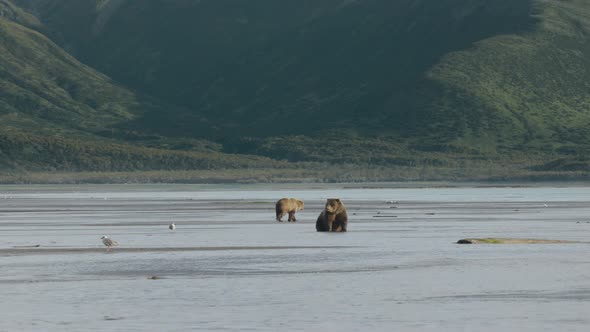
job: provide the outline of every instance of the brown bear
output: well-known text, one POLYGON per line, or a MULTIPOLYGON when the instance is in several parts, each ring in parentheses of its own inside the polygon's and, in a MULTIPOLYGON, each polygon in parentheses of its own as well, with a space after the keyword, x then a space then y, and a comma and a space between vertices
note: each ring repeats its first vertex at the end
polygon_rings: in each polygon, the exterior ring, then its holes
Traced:
POLYGON ((342 203, 339 199, 327 199, 324 211, 322 211, 318 218, 316 222, 316 230, 319 232, 346 232, 348 220, 346 207, 342 203))
POLYGON ((276 220, 280 222, 283 216, 288 213, 289 216, 288 219, 289 222, 296 222, 295 213, 296 212, 304 209, 304 201, 292 198, 284 198, 277 201, 276 206, 276 220))

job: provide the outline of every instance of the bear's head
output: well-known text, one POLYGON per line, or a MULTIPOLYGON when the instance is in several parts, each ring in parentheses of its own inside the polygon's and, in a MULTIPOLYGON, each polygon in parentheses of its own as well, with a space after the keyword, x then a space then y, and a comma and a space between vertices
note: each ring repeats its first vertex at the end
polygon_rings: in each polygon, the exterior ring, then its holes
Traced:
POLYGON ((304 209, 304 202, 301 200, 295 199, 296 207, 297 205, 297 210, 299 211, 304 209))
POLYGON ((327 199, 326 205, 325 206, 325 210, 329 213, 336 213, 341 209, 342 205, 340 199, 327 199))

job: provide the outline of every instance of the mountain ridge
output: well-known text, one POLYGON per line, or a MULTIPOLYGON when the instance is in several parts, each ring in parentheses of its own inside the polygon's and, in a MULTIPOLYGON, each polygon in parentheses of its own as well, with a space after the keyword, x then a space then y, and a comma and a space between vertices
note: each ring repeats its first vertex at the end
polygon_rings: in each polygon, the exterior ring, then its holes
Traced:
MULTIPOLYGON (((521 0, 510 6, 489 4, 472 0, 454 0, 435 4, 418 1, 376 1, 358 2, 327 0, 303 5, 290 1, 278 5, 273 0, 238 6, 233 1, 179 1, 167 6, 157 1, 148 4, 131 0, 118 7, 121 13, 110 15, 110 26, 105 26, 98 37, 90 33, 97 18, 64 38, 68 47, 80 40, 74 52, 83 60, 127 85, 135 86, 162 99, 173 101, 228 127, 223 136, 242 130, 244 121, 267 122, 265 130, 273 135, 271 123, 289 121, 295 129, 290 134, 305 133, 311 120, 325 121, 339 117, 334 127, 363 120, 367 125, 381 121, 373 119, 394 95, 405 95, 404 86, 419 81, 424 69, 450 50, 463 48, 486 36, 523 29, 529 16, 529 1, 521 0), (487 22, 503 15, 516 18, 495 26, 487 22), (178 22, 166 22, 166 16, 178 16, 178 22), (443 31, 440 46, 436 46, 438 30, 443 31), (396 43, 407 47, 397 54, 396 43), (428 50, 420 50, 421 44, 430 44, 428 50), (131 63, 125 60, 132 54, 135 61, 131 63), (279 27, 278 32, 269 32, 273 26, 279 27), (78 36, 81 30, 88 32, 82 37, 78 36), (390 42, 382 43, 388 34, 390 42), (192 65, 201 61, 206 65, 192 65), (332 80, 342 82, 334 86, 332 80), (187 13, 179 13, 180 8, 187 13), (469 28, 479 24, 479 28, 469 28)), ((62 0, 58 12, 67 11, 58 22, 72 21, 69 17, 81 14, 68 9, 68 2, 62 0)), ((54 25, 62 36, 70 31, 54 25)), ((82 17, 101 14, 91 10, 82 17)), ((58 19, 49 17, 49 24, 58 19)), ((244 134, 259 133, 258 129, 244 134)), ((81 1, 88 4, 94 1, 81 1)))
MULTIPOLYGON (((81 115, 87 122, 43 115, 44 103, 3 96, 4 117, 16 123, 13 108, 28 109, 31 122, 63 128, 70 135, 165 150, 188 149, 220 153, 256 155, 293 162, 378 163, 393 166, 414 160, 432 160, 432 165, 460 165, 459 159, 487 160, 491 163, 512 163, 514 159, 531 160, 529 169, 541 169, 553 160, 580 159, 590 148, 590 62, 590 48, 586 45, 590 30, 590 5, 581 0, 546 1, 542 0, 490 1, 474 0, 447 0, 435 2, 416 0, 386 0, 344 1, 340 0, 235 2, 230 0, 176 0, 172 2, 127 0, 3 0, 7 18, 24 29, 5 24, 4 35, 32 29, 55 45, 52 57, 73 56, 74 64, 63 71, 103 76, 103 92, 81 91, 86 97, 75 98, 62 94, 68 102, 57 111, 81 115), (117 102, 109 104, 96 96, 107 95, 117 102)), ((20 83, 19 87, 38 96, 49 89, 20 83)), ((23 75, 16 72, 4 84, 19 82, 23 75)), ((39 78, 52 75, 45 70, 37 70, 39 78)), ((26 54, 38 53, 38 48, 28 47, 26 54)), ((16 61, 0 57, 0 65, 16 61)), ((66 80, 77 82, 70 74, 66 80)))

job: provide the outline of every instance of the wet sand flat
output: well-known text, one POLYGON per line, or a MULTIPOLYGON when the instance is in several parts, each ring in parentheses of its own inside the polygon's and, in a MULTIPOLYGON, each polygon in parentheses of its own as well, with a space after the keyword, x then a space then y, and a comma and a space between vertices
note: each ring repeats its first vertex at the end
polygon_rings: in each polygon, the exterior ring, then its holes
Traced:
MULTIPOLYGON (((109 250, 109 254, 115 252, 120 253, 136 253, 159 252, 199 251, 229 251, 252 250, 277 250, 300 249, 336 249, 351 248, 352 246, 347 247, 339 246, 236 246, 232 247, 228 246, 218 247, 145 247, 136 247, 132 248, 126 247, 117 247, 109 250)), ((106 250, 103 248, 43 248, 35 246, 16 246, 12 249, 0 249, 0 256, 31 255, 64 254, 101 253, 106 250)))
POLYGON ((518 187, 399 188, 395 186, 310 184, 306 185, 199 186, 151 185, 109 186, 0 186, 0 331, 242 331, 429 331, 471 330, 486 331, 586 331, 590 321, 590 188, 582 186, 518 187), (316 233, 315 220, 323 207, 324 198, 340 197, 349 209, 349 233, 316 233), (305 210, 297 213, 299 223, 279 223, 274 220, 274 202, 283 196, 305 199, 305 210), (508 241, 501 245, 456 245, 458 239, 544 240, 524 245, 508 241), (99 237, 105 234, 121 243, 108 254, 99 237), (174 232, 167 229, 172 221, 178 226, 174 232))

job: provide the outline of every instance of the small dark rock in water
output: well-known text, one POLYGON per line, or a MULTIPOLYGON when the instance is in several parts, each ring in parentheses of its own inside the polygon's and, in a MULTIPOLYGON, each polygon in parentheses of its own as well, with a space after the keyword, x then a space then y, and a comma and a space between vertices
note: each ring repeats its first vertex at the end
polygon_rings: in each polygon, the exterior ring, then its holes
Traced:
POLYGON ((125 318, 121 317, 116 317, 104 316, 104 320, 107 321, 111 321, 122 320, 125 318))
POLYGON ((426 215, 435 215, 435 213, 426 213, 426 215))
POLYGON ((462 239, 458 241, 457 240, 457 244, 472 244, 474 243, 470 240, 466 239, 462 239))
POLYGON ((155 276, 151 276, 149 277, 148 278, 148 279, 153 280, 163 279, 161 277, 155 276))

